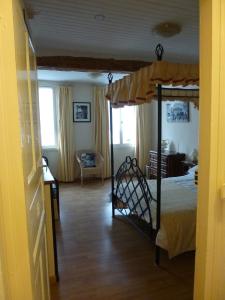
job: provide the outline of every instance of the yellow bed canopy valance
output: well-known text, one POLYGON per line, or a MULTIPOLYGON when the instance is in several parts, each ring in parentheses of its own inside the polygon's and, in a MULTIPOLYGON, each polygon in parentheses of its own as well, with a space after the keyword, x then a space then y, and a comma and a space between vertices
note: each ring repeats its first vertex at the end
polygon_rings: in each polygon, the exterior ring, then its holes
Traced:
POLYGON ((193 102, 198 106, 198 98, 199 94, 197 88, 179 88, 181 87, 194 86, 199 85, 199 70, 198 65, 192 64, 184 64, 172 63, 165 61, 156 61, 150 65, 139 70, 130 75, 128 75, 121 79, 109 84, 106 98, 111 101, 114 107, 120 107, 126 105, 137 105, 152 101, 153 99, 157 99, 157 85, 162 85, 162 100, 185 100, 193 102), (170 88, 163 88, 169 84, 170 88))

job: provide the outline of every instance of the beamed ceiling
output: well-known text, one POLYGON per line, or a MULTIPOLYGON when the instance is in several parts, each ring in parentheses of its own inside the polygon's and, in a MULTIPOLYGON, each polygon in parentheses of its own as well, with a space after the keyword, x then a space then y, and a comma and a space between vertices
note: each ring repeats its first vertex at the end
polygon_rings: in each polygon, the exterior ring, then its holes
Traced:
POLYGON ((154 49, 157 43, 162 43, 165 49, 165 54, 164 59, 179 62, 198 62, 198 31, 199 27, 198 8, 198 0, 115 0, 111 1, 105 0, 25 0, 25 4, 28 10, 30 16, 29 23, 31 30, 33 39, 38 56, 68 56, 102 58, 107 58, 149 61, 155 60, 154 49), (162 38, 152 31, 153 27, 162 22, 175 22, 181 25, 182 29, 180 33, 171 38, 162 38))

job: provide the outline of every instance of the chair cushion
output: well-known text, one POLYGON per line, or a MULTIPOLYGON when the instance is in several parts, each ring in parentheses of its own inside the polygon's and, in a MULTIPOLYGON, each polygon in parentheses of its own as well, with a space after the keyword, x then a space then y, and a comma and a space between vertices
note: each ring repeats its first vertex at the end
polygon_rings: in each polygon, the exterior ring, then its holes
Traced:
POLYGON ((94 153, 82 153, 80 157, 81 157, 82 166, 85 168, 97 167, 96 166, 96 154, 94 153))

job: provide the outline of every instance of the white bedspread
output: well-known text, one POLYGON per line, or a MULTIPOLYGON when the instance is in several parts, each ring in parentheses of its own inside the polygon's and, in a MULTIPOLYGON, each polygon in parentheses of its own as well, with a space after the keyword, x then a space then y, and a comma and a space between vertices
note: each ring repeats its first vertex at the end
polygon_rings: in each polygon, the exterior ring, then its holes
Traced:
MULTIPOLYGON (((196 215, 196 201, 197 197, 196 188, 194 184, 194 174, 189 174, 184 176, 167 178, 162 180, 161 210, 161 226, 156 238, 156 244, 162 248, 167 250, 170 258, 187 251, 194 250, 195 248, 196 215)), ((154 229, 156 226, 156 204, 153 200, 151 204, 151 209, 154 229)), ((156 198, 156 180, 148 180, 148 181, 153 197, 156 198)))

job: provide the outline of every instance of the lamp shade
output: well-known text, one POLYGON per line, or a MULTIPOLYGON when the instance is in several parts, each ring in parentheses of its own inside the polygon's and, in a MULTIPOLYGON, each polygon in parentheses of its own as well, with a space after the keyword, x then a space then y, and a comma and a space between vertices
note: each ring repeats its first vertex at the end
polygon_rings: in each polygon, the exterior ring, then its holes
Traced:
POLYGON ((193 149, 193 151, 191 153, 190 157, 193 162, 196 163, 198 162, 198 150, 197 149, 193 149))

